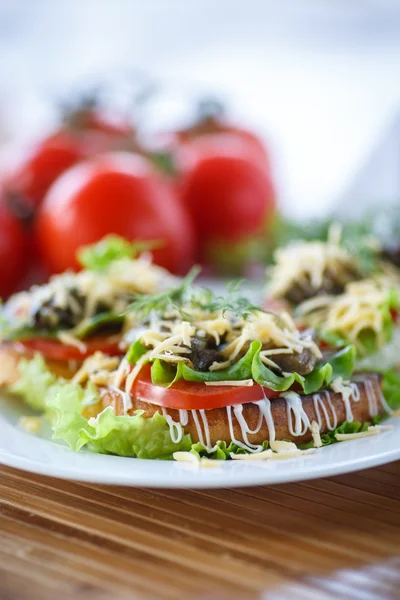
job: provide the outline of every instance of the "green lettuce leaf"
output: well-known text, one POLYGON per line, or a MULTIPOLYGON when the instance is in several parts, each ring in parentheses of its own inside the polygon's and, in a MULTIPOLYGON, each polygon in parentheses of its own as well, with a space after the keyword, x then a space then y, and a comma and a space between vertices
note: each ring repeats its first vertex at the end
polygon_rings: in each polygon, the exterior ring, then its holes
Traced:
POLYGON ((393 370, 389 370, 384 373, 382 384, 382 391, 387 403, 392 410, 396 410, 400 408, 400 374, 393 370))
MULTIPOLYGON (((370 426, 374 425, 378 425, 386 417, 378 415, 371 418, 371 421, 369 421, 362 423, 358 421, 348 422, 347 421, 343 423, 332 431, 322 434, 321 435, 322 446, 325 446, 340 442, 336 438, 337 433, 343 434, 347 434, 356 433, 367 431, 370 426)), ((302 449, 313 448, 314 446, 313 440, 305 444, 298 445, 298 447, 302 449)))
MULTIPOLYGON (((90 336, 102 329, 117 331, 121 330, 125 318, 123 315, 119 315, 108 312, 104 312, 84 320, 76 328, 67 330, 79 339, 90 336)), ((10 341, 35 338, 56 339, 59 332, 65 330, 65 327, 60 327, 53 329, 38 329, 32 326, 25 325, 17 328, 10 327, 4 334, 3 339, 10 341)))
POLYGON ((258 341, 253 341, 245 355, 236 363, 225 369, 217 371, 209 371, 203 372, 197 371, 191 368, 183 362, 178 363, 178 367, 174 367, 164 361, 157 360, 153 363, 151 371, 152 381, 155 385, 160 385, 168 387, 178 380, 183 379, 187 381, 200 382, 234 380, 240 380, 252 378, 252 364, 255 353, 261 349, 261 343, 258 341))
POLYGON ((269 388, 275 391, 285 391, 291 387, 294 383, 298 383, 305 394, 311 394, 328 385, 337 377, 340 376, 344 379, 349 379, 353 373, 355 361, 356 352, 354 347, 350 345, 334 354, 327 360, 321 361, 316 365, 314 369, 310 374, 303 376, 297 373, 293 373, 287 376, 280 376, 275 374, 263 364, 258 351, 253 359, 252 372, 254 380, 261 385, 269 388))
MULTIPOLYGON (((249 454, 248 451, 238 446, 232 441, 228 446, 225 441, 218 441, 216 444, 216 449, 210 452, 199 442, 191 445, 190 452, 194 454, 199 458, 205 457, 216 460, 224 460, 229 459, 231 453, 236 454, 249 454)), ((267 450, 269 446, 268 441, 264 441, 262 444, 262 449, 267 450)))
POLYGON ((96 419, 90 419, 86 427, 82 428, 79 433, 83 443, 88 443, 89 448, 99 453, 114 454, 121 456, 154 459, 170 459, 175 451, 186 451, 190 450, 192 443, 189 435, 185 435, 179 443, 175 443, 171 440, 169 427, 164 417, 157 411, 151 418, 143 418, 140 410, 133 416, 115 416, 112 408, 108 407, 100 413, 96 419))
POLYGON ((32 409, 45 411, 46 407, 46 396, 50 387, 54 385, 58 379, 49 371, 43 358, 40 354, 35 354, 34 358, 30 360, 25 359, 21 359, 18 366, 20 377, 17 382, 9 387, 9 391, 20 396, 32 409))
POLYGON ((132 259, 142 252, 160 246, 160 242, 154 241, 130 242, 120 236, 113 234, 105 236, 102 240, 94 244, 81 247, 77 253, 77 258, 80 264, 85 268, 92 271, 101 272, 107 271, 111 263, 117 260, 126 259, 132 259))
POLYGON ((58 333, 61 329, 44 330, 46 329, 39 329, 26 325, 15 328, 10 327, 9 330, 5 333, 3 339, 9 341, 29 339, 33 338, 56 339, 58 333))
MULTIPOLYGON (((383 332, 383 340, 385 345, 392 340, 394 323, 393 325, 392 311, 399 309, 400 305, 399 293, 394 289, 390 289, 383 303, 379 308, 382 314, 383 332)), ((381 345, 378 341, 378 336, 374 330, 368 328, 361 330, 357 338, 357 350, 360 357, 368 356, 378 351, 381 345)), ((322 329, 318 331, 319 338, 334 346, 339 347, 352 343, 336 331, 324 330, 322 329)))
POLYGON ((85 405, 98 401, 98 391, 94 388, 83 389, 80 385, 64 382, 58 386, 54 386, 50 391, 46 404, 54 411, 55 415, 53 422, 53 439, 60 439, 66 442, 76 452, 86 445, 95 452, 130 457, 156 459, 169 459, 175 451, 186 451, 190 450, 192 443, 189 435, 185 435, 180 443, 175 443, 171 440, 169 427, 164 416, 157 412, 150 418, 142 418, 142 411, 137 411, 134 416, 115 416, 112 407, 106 408, 95 418, 86 419, 82 414, 85 405))
POLYGON ((140 339, 137 339, 130 347, 128 352, 126 356, 126 359, 130 364, 135 365, 138 361, 146 352, 147 351, 145 346, 141 341, 140 339))
MULTIPOLYGON (((355 350, 353 346, 347 346, 331 356, 328 360, 319 362, 309 375, 304 376, 294 373, 287 376, 281 376, 276 374, 262 363, 260 353, 262 346, 259 341, 253 341, 248 351, 238 362, 223 370, 202 372, 194 370, 181 361, 177 367, 160 360, 154 361, 151 368, 152 382, 156 385, 167 387, 182 379, 195 382, 224 381, 235 381, 253 378, 259 384, 275 391, 286 391, 296 382, 300 385, 305 394, 313 393, 327 385, 337 377, 341 376, 345 379, 349 379, 353 373, 355 361, 355 350)), ((139 354, 141 350, 137 348, 133 353, 139 354)))
POLYGON ((324 341, 331 346, 341 348, 349 344, 349 341, 337 333, 329 330, 320 330, 320 328, 317 332, 320 340, 324 341))
POLYGON ((179 362, 177 366, 172 365, 166 362, 159 359, 156 359, 151 366, 151 379, 153 384, 163 387, 170 387, 174 383, 179 380, 184 379, 182 372, 183 363, 179 362))
POLYGON ((82 321, 73 331, 74 336, 80 339, 90 336, 102 329, 117 331, 121 329, 124 322, 124 316, 111 313, 112 312, 103 312, 82 321))
POLYGON ((237 362, 226 369, 215 371, 200 372, 192 369, 187 364, 182 364, 181 370, 182 376, 186 381, 202 382, 209 381, 242 380, 252 378, 252 367, 255 355, 261 350, 261 342, 257 341, 253 341, 250 346, 246 354, 237 362))

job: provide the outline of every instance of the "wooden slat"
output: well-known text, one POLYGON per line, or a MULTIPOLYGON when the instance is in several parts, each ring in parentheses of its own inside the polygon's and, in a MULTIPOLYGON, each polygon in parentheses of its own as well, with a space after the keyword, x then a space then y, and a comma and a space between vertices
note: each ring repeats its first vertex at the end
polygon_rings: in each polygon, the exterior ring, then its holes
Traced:
POLYGON ((0 600, 45 600, 56 597, 76 600, 141 598, 184 599, 294 599, 355 598, 370 600, 397 598, 400 584, 400 463, 355 474, 303 483, 230 490, 191 491, 187 490, 152 490, 84 484, 48 478, 7 468, 0 468, 0 600))

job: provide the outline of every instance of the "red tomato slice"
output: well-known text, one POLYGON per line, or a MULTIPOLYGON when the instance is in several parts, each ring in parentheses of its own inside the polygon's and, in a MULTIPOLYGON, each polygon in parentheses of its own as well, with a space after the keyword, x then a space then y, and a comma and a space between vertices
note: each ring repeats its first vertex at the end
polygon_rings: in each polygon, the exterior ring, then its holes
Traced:
POLYGON ((222 386, 208 386, 203 383, 191 382, 182 380, 175 383, 169 388, 154 385, 151 381, 150 365, 145 365, 140 372, 131 391, 131 395, 143 401, 168 408, 190 410, 219 408, 237 404, 242 404, 263 399, 263 388, 267 398, 276 398, 281 394, 257 384, 250 387, 222 386))
POLYGON ((46 359, 63 361, 74 360, 82 361, 89 356, 98 351, 111 355, 123 355, 125 352, 120 350, 118 341, 114 338, 98 336, 85 340, 86 352, 81 352, 77 347, 64 344, 56 340, 37 338, 18 341, 16 345, 23 346, 24 351, 30 354, 36 352, 41 353, 46 359))

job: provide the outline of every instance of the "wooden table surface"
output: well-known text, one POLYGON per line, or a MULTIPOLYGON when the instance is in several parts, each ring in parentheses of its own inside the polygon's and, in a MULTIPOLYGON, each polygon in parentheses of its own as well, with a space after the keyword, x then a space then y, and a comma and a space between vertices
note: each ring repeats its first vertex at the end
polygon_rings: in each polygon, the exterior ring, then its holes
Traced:
POLYGON ((185 600, 252 599, 269 600, 350 598, 364 600, 400 598, 400 462, 358 473, 307 482, 267 487, 204 491, 152 490, 84 484, 43 477, 0 466, 0 600, 91 600, 153 598, 185 600))

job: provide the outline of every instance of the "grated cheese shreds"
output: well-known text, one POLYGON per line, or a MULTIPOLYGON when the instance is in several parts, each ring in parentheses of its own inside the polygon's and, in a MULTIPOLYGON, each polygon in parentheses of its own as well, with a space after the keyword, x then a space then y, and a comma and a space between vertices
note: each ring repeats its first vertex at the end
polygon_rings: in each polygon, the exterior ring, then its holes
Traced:
POLYGON ((72 378, 73 383, 82 384, 90 380, 97 385, 107 385, 110 377, 110 373, 115 371, 119 366, 121 360, 117 357, 112 357, 101 352, 96 352, 84 361, 79 369, 72 378))
MULTIPOLYGON (((117 314, 124 312, 127 306, 128 298, 138 294, 159 292, 177 285, 180 281, 164 269, 151 263, 150 255, 143 255, 137 259, 123 259, 114 261, 106 272, 102 273, 85 270, 76 273, 68 271, 62 274, 51 277, 48 283, 38 286, 33 286, 29 291, 18 293, 11 297, 4 307, 4 314, 15 327, 30 323, 31 315, 34 309, 49 302, 54 306, 62 310, 69 310, 72 314, 87 320, 94 315, 99 305, 104 305, 117 314), (78 298, 85 298, 84 313, 82 315, 82 306, 78 298)), ((70 330, 71 336, 68 341, 63 331, 64 341, 59 334, 59 339, 65 343, 78 347, 80 341, 73 337, 73 330, 70 330)), ((57 316, 49 314, 48 319, 54 318, 53 327, 57 326, 57 316)))
POLYGON ((367 431, 355 433, 336 433, 335 436, 338 441, 344 441, 363 438, 364 437, 368 437, 379 434, 392 429, 393 427, 390 425, 383 426, 379 425, 374 426, 370 426, 367 431))
POLYGON ((41 426, 41 417, 32 417, 22 416, 18 421, 18 427, 27 433, 35 434, 39 433, 41 426))
POLYGON ((68 332, 64 331, 62 331, 57 334, 57 337, 63 344, 75 347, 83 354, 86 352, 87 348, 86 344, 81 340, 77 338, 72 334, 68 332))
POLYGON ((273 451, 278 453, 283 452, 294 451, 298 450, 298 449, 295 443, 281 440, 270 441, 270 446, 273 451))
POLYGON ((297 308, 298 317, 308 326, 334 332, 353 343, 362 353, 363 347, 358 335, 363 331, 368 330, 375 332, 378 347, 385 345, 384 324, 385 316, 382 307, 386 301, 388 293, 392 287, 387 279, 378 277, 374 279, 366 279, 361 281, 348 283, 343 294, 336 296, 329 296, 314 298, 300 304, 297 308))
POLYGON ((225 386, 246 387, 250 387, 254 385, 254 380, 252 379, 247 379, 245 380, 235 380, 215 381, 205 382, 205 385, 218 387, 219 386, 225 386))
POLYGON ((268 294, 276 298, 284 297, 287 292, 294 286, 311 286, 317 291, 321 288, 326 274, 334 273, 336 278, 345 284, 349 279, 350 273, 358 272, 358 265, 356 259, 349 254, 340 244, 340 225, 334 223, 330 230, 327 242, 317 241, 303 241, 295 242, 283 248, 279 248, 274 255, 275 264, 269 271, 270 281, 268 287, 268 294))
POLYGON ((336 393, 340 393, 342 396, 345 403, 348 403, 354 391, 350 384, 350 382, 344 381, 342 377, 338 376, 331 382, 330 386, 332 390, 336 393))
MULTIPOLYGON (((310 449, 302 450, 298 448, 294 443, 292 447, 286 449, 282 446, 279 451, 274 451, 270 449, 260 452, 248 454, 238 454, 230 453, 230 457, 234 460, 239 460, 252 462, 273 459, 285 459, 297 457, 306 455, 314 452, 314 449, 310 449)), ((290 442, 278 442, 284 444, 293 444, 290 442)))
POLYGON ((173 459, 178 462, 182 462, 200 465, 200 461, 198 457, 193 453, 186 451, 178 451, 173 453, 173 459))
POLYGON ((271 458, 276 460, 285 459, 303 456, 307 455, 314 452, 316 450, 313 448, 303 450, 298 448, 295 449, 297 450, 290 450, 282 452, 273 453, 271 457, 271 458))
MULTIPOLYGON (((226 345, 220 349, 221 361, 212 363, 210 371, 215 371, 228 367, 246 352, 252 341, 259 340, 264 346, 271 346, 262 350, 260 356, 262 361, 274 366, 276 365, 267 355, 300 353, 307 347, 318 359, 322 356, 320 350, 310 335, 301 334, 297 329, 293 320, 288 314, 277 315, 260 311, 253 312, 245 318, 235 316, 217 311, 213 313, 187 306, 185 310, 185 320, 177 311, 155 318, 151 318, 148 329, 142 332, 139 338, 148 351, 139 361, 126 379, 126 392, 130 391, 144 361, 159 359, 169 363, 190 362, 192 341, 195 336, 199 339, 210 337, 220 342, 222 334, 226 345)), ((219 382, 215 385, 252 385, 248 382, 234 383, 230 382, 219 382)))
POLYGON ((314 447, 319 448, 323 446, 322 441, 320 433, 320 427, 318 423, 319 422, 313 421, 311 422, 311 426, 310 428, 313 440, 314 446, 314 447))
POLYGON ((272 457, 274 455, 273 454, 272 450, 268 449, 267 450, 260 452, 248 454, 238 454, 230 453, 230 457, 234 460, 235 460, 258 461, 267 459, 272 457))

